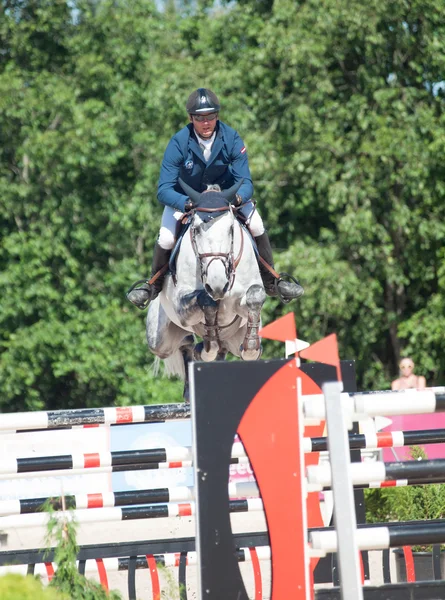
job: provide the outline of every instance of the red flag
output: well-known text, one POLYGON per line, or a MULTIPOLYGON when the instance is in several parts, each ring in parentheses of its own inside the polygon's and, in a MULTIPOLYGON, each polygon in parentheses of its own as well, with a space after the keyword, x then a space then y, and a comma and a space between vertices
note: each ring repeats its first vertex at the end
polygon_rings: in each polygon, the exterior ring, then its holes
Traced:
POLYGON ((261 337, 278 341, 286 342, 286 340, 295 340, 297 336, 296 329, 295 318, 293 313, 287 313, 287 314, 262 328, 259 333, 261 337))
POLYGON ((337 334, 332 334, 322 339, 303 350, 299 352, 299 357, 331 365, 336 367, 338 381, 342 381, 341 377, 340 360, 338 351, 337 334))

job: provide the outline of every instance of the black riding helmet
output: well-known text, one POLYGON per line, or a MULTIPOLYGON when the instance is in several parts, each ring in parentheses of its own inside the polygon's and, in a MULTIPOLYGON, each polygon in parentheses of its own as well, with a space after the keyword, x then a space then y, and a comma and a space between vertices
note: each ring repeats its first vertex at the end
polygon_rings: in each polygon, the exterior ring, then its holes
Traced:
POLYGON ((216 95, 211 90, 204 88, 199 88, 193 92, 189 97, 186 104, 186 109, 189 114, 199 114, 211 112, 219 112, 220 108, 220 104, 216 95))

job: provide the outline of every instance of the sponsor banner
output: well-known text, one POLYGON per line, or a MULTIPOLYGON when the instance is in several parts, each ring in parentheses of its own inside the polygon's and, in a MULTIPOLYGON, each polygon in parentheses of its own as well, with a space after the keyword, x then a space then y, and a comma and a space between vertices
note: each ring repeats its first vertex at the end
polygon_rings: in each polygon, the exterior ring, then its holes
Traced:
MULTIPOLYGON (((156 423, 125 425, 111 428, 111 451, 163 448, 170 446, 192 446, 191 420, 179 420, 156 423)), ((112 473, 112 483, 113 491, 120 491, 193 485, 193 468, 173 468, 171 469, 152 469, 112 473)))
MULTIPOLYGON (((407 415, 394 416, 386 420, 391 422, 382 428, 383 431, 403 431, 424 430, 445 429, 445 413, 435 413, 437 414, 407 415)), ((395 448, 387 448, 383 449, 383 460, 386 462, 403 461, 411 460, 409 447, 399 447, 395 448)), ((432 444, 422 445, 429 459, 445 458, 445 444, 432 444)))
MULTIPOLYGON (((93 427, 0 434, 0 456, 6 459, 108 452, 181 446, 192 447, 192 428, 190 419, 155 423, 146 423, 105 427, 93 427)), ((194 485, 193 468, 147 469, 110 473, 90 473, 58 476, 56 471, 50 476, 29 476, 0 480, 0 501, 7 500, 78 494, 98 493, 144 489, 194 485)), ((249 464, 231 464, 229 472, 229 483, 255 482, 253 471, 249 464)))
MULTIPOLYGON (((159 423, 138 424, 111 428, 111 451, 162 448, 177 446, 185 447, 192 447, 192 429, 191 420, 170 421, 159 423)), ((125 491, 130 490, 194 485, 193 468, 180 468, 130 471, 112 474, 112 483, 113 491, 125 491)), ((244 464, 232 464, 230 468, 229 482, 237 483, 255 481, 250 465, 244 464)))

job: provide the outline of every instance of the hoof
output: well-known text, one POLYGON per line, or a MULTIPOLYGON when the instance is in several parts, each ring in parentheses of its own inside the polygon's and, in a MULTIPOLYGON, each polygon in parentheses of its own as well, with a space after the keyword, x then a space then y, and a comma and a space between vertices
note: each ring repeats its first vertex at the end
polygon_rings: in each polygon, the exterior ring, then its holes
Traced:
POLYGON ((215 348, 215 350, 211 350, 210 352, 206 352, 204 349, 201 353, 201 360, 205 362, 211 362, 217 359, 218 352, 215 348))
POLYGON ((241 346, 240 352, 240 356, 242 360, 247 361, 252 361, 257 360, 261 357, 262 351, 262 346, 258 349, 250 349, 244 350, 241 346))
POLYGON ((211 348, 210 352, 205 351, 203 342, 199 342, 194 349, 194 360, 196 361, 211 362, 217 359, 218 355, 218 348, 211 348))

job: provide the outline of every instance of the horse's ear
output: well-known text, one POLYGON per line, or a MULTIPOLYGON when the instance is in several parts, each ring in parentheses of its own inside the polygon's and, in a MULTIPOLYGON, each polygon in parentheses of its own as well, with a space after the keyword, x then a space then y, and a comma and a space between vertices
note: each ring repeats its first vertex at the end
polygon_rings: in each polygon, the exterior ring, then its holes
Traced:
POLYGON ((236 183, 230 188, 221 192, 222 195, 230 202, 235 199, 237 191, 240 188, 244 181, 244 179, 242 179, 236 183))
POLYGON ((201 194, 197 191, 192 188, 187 184, 180 178, 178 178, 178 181, 184 192, 194 203, 198 203, 201 194))

